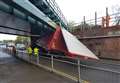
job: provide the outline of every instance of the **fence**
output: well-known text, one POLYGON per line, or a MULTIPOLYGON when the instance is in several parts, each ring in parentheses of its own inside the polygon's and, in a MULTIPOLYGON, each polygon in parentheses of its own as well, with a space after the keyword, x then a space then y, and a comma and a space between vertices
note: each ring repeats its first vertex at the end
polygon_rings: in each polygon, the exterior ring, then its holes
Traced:
MULTIPOLYGON (((95 18, 94 19, 86 20, 85 16, 84 15, 82 24, 78 24, 80 23, 76 24, 80 26, 78 27, 81 28, 83 30, 87 28, 88 29, 95 28, 93 27, 98 28, 102 27, 102 18, 108 19, 107 18, 107 16, 110 16, 109 21, 109 26, 111 26, 120 25, 120 12, 119 12, 112 14, 108 15, 108 10, 106 7, 106 14, 107 12, 106 16, 98 17, 97 18, 97 14, 95 11, 95 18)), ((106 22, 105 23, 106 25, 106 22)))
MULTIPOLYGON (((28 54, 24 51, 17 51, 17 55, 16 56, 29 62, 33 64, 48 70, 51 72, 53 72, 61 75, 71 79, 77 82, 82 83, 120 83, 120 67, 118 63, 117 67, 115 63, 114 65, 111 63, 112 64, 104 62, 100 60, 100 61, 87 60, 87 61, 82 60, 75 58, 75 59, 64 56, 60 56, 51 54, 42 54, 38 56, 40 57, 31 56, 31 57, 27 55, 28 54)), ((10 52, 10 53, 12 52, 8 51, 6 52, 10 52)))

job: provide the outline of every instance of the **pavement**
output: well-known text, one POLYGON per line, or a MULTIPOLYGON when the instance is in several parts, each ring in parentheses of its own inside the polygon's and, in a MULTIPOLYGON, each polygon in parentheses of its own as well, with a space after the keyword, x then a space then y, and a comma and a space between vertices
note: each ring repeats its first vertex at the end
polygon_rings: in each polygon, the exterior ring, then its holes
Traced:
POLYGON ((50 72, 41 68, 39 68, 35 66, 22 61, 15 58, 10 55, 9 55, 6 53, 0 51, 0 83, 75 83, 75 82, 71 80, 66 78, 50 72))

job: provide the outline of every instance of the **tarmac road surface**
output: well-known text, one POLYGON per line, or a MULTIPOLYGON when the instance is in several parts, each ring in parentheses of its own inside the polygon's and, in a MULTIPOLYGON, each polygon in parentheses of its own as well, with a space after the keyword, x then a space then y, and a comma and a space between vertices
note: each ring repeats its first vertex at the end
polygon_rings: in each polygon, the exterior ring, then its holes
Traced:
POLYGON ((34 66, 29 64, 16 59, 16 58, 13 57, 7 54, 0 51, 0 83, 75 83, 75 82, 71 80, 60 76, 45 70, 34 66))

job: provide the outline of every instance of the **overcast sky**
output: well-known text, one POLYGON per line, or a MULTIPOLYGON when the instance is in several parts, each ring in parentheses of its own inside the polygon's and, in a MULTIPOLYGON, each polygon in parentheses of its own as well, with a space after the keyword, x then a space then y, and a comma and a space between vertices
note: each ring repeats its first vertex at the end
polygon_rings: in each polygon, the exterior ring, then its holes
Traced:
POLYGON ((72 21, 71 20, 76 22, 78 23, 79 21, 80 23, 83 18, 83 16, 86 16, 86 20, 87 18, 88 20, 94 18, 94 16, 95 10, 98 14, 98 18, 99 16, 103 16, 105 15, 105 11, 106 9, 104 8, 108 7, 109 9, 109 13, 111 13, 111 9, 117 5, 120 6, 120 0, 56 0, 56 1, 60 7, 63 13, 68 21, 72 21))
MULTIPOLYGON (((120 0, 55 0, 58 4, 63 13, 68 21, 75 21, 77 23, 81 22, 83 18, 83 16, 86 16, 86 19, 90 19, 94 18, 94 12, 96 11, 98 13, 98 17, 101 16, 105 15, 105 8, 107 7, 109 8, 109 12, 111 13, 111 9, 117 5, 120 6, 120 0)), ((15 36, 3 35, 3 34, 1 35, 0 33, 0 40, 9 39, 11 39, 13 40, 17 37, 15 36)))
POLYGON ((0 41, 3 40, 15 40, 16 38, 16 36, 14 35, 0 34, 0 41))

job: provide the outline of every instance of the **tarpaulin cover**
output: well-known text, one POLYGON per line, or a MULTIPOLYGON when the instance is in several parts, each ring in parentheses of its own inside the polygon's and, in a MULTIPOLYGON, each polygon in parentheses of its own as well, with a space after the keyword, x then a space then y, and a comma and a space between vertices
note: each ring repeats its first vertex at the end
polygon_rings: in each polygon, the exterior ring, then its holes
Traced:
POLYGON ((88 48, 84 45, 74 36, 66 30, 63 28, 57 27, 56 30, 52 36, 48 44, 49 45, 47 45, 49 50, 56 50, 61 51, 65 53, 66 53, 67 56, 73 57, 80 56, 82 59, 83 57, 86 58, 98 59, 88 48))
POLYGON ((62 29, 58 27, 54 33, 51 39, 48 44, 48 49, 51 50, 55 50, 65 52, 67 52, 67 48, 65 44, 65 43, 61 30, 62 29))

